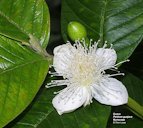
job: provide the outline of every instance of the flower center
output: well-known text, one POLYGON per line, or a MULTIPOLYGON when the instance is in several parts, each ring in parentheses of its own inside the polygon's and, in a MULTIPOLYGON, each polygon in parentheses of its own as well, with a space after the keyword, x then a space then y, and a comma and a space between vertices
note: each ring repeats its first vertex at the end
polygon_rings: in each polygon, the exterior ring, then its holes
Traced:
POLYGON ((70 67, 71 71, 71 77, 69 78, 70 82, 75 84, 76 85, 85 86, 89 86, 96 80, 95 78, 97 74, 96 71, 96 67, 94 63, 93 57, 89 56, 90 55, 83 53, 85 54, 80 55, 82 54, 76 54, 75 58, 73 59, 70 67))

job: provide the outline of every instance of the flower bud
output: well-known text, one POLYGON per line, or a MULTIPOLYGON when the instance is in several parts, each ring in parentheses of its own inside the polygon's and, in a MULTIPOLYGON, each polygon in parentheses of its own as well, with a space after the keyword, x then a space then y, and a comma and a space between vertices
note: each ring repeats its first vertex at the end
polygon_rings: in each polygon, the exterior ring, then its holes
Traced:
POLYGON ((75 21, 73 21, 69 23, 67 29, 68 35, 72 41, 79 40, 77 39, 81 40, 82 38, 86 38, 87 36, 86 28, 80 23, 75 21))

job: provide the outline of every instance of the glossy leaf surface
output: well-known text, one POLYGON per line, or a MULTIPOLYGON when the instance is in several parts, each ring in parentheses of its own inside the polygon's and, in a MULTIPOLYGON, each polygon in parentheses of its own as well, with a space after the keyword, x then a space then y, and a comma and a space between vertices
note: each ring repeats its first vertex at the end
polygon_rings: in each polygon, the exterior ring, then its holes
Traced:
POLYGON ((40 55, 39 55, 30 49, 24 47, 18 42, 16 42, 2 36, 0 36, 0 87, 0 127, 4 126, 6 124, 14 118, 27 107, 27 105, 31 102, 33 98, 36 94, 44 79, 47 73, 48 69, 48 62, 47 58, 40 55))
POLYGON ((4 126, 11 121, 21 113, 31 102, 35 96, 42 84, 48 72, 49 64, 48 58, 43 55, 38 54, 37 52, 28 47, 21 44, 20 42, 29 42, 29 34, 31 34, 38 39, 43 48, 46 48, 49 38, 49 13, 48 8, 44 0, 12 0, 8 1, 2 0, 0 2, 0 127, 4 126))
POLYGON ((87 29, 88 33, 88 37, 93 39, 97 41, 99 38, 101 41, 99 44, 100 48, 104 43, 104 41, 108 41, 109 44, 113 44, 113 46, 117 52, 118 54, 118 61, 121 61, 127 59, 132 53, 136 47, 140 42, 142 38, 143 28, 143 0, 117 0, 119 1, 113 0, 71 0, 73 1, 67 0, 63 0, 62 3, 62 34, 65 40, 68 40, 67 31, 67 26, 70 21, 77 21, 83 24, 87 29))
POLYGON ((46 48, 47 44, 48 44, 50 27, 49 14, 48 8, 46 2, 43 0, 0 0, 0 34, 8 37, 19 41, 28 42, 29 40, 29 36, 27 35, 31 34, 38 38, 42 47, 46 48))

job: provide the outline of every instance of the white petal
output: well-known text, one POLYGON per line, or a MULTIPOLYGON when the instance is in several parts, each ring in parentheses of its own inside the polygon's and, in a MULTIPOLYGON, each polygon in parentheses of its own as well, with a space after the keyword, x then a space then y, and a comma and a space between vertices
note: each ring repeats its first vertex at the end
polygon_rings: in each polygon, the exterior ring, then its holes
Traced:
POLYGON ((104 69, 103 70, 111 68, 114 64, 115 65, 117 59, 117 55, 115 50, 114 49, 106 48, 107 49, 103 48, 98 48, 95 54, 96 54, 96 60, 94 61, 97 61, 98 65, 100 68, 100 69, 104 69))
POLYGON ((119 81, 114 78, 102 78, 101 83, 100 81, 99 85, 93 85, 92 87, 93 97, 99 102, 103 104, 109 105, 116 106, 120 105, 125 104, 128 102, 128 93, 124 85, 119 81))
POLYGON ((64 89, 64 90, 54 97, 53 102, 52 100, 53 105, 56 109, 59 114, 60 115, 64 113, 72 112, 73 111, 81 106, 86 102, 87 94, 87 90, 83 87, 68 87, 64 89))
POLYGON ((66 43, 68 44, 65 44, 58 46, 54 49, 54 55, 53 64, 55 69, 57 73, 63 73, 67 70, 69 65, 70 65, 72 58, 74 57, 74 53, 75 49, 70 43, 66 43))

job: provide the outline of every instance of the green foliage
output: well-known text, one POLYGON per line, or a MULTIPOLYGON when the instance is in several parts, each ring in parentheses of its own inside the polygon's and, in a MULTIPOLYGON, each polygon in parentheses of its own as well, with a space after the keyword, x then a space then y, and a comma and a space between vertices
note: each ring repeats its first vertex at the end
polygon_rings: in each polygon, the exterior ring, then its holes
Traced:
POLYGON ((1 36, 0 39, 0 48, 1 46, 0 55, 1 55, 0 62, 0 90, 0 127, 4 126, 6 124, 14 118, 26 108, 32 100, 34 96, 35 96, 47 73, 48 69, 48 59, 37 54, 29 49, 22 46, 17 42, 11 40, 7 38, 1 36))
MULTIPOLYGON (((48 90, 46 89, 42 89, 38 97, 32 104, 32 108, 28 109, 27 110, 27 114, 22 116, 22 117, 17 123, 13 121, 13 128, 29 128, 33 127, 40 128, 47 128, 45 127, 52 128, 74 128, 78 127, 83 128, 83 127, 92 128, 102 128, 107 127, 106 125, 110 112, 110 108, 106 106, 100 104, 94 101, 91 105, 84 108, 82 107, 77 110, 74 112, 69 114, 65 114, 61 116, 59 116, 52 106, 51 102, 53 97, 53 92, 58 91, 57 89, 53 88, 52 88, 48 90)), ((127 73, 125 77, 123 77, 122 81, 127 88, 130 96, 135 100, 142 104, 142 100, 143 92, 142 93, 143 87, 143 82, 139 79, 133 75, 129 73, 127 73)), ((127 124, 123 125, 113 125, 112 122, 112 118, 110 123, 109 124, 108 128, 134 128, 138 125, 138 128, 142 128, 143 122, 142 120, 138 118, 130 112, 129 112, 125 106, 118 107, 115 107, 115 109, 113 109, 113 113, 117 108, 117 112, 123 112, 125 116, 126 115, 133 115, 133 119, 127 120, 127 124)))
POLYGON ((42 0, 35 1, 33 0, 12 0, 8 1, 2 0, 0 2, 0 41, 0 127, 4 126, 11 121, 23 111, 31 102, 38 91, 46 76, 47 75, 49 62, 47 57, 39 54, 30 48, 22 45, 25 42, 29 43, 29 34, 32 34, 39 39, 39 43, 45 48, 47 45, 49 37, 49 14, 48 9, 46 3, 42 0))
POLYGON ((83 24, 87 29, 88 37, 93 39, 97 41, 99 38, 101 41, 100 45, 101 47, 106 39, 110 44, 112 43, 118 55, 118 61, 121 61, 127 59, 132 53, 141 40, 143 31, 143 17, 142 13, 143 9, 143 1, 141 0, 117 0, 119 1, 113 0, 62 0, 62 34, 64 39, 66 40, 68 39, 67 34, 67 26, 70 21, 77 21, 83 24))
POLYGON ((49 38, 50 24, 49 17, 49 13, 48 8, 44 0, 0 0, 0 34, 5 36, 9 37, 18 41, 27 42, 29 41, 29 39, 28 35, 31 34, 38 38, 42 47, 46 48, 49 38))
MULTIPOLYGON (((48 8, 44 0, 0 0, 0 127, 4 127, 6 125, 7 128, 11 127, 16 128, 59 128, 106 128, 108 119, 112 108, 109 106, 102 105, 95 101, 89 106, 79 108, 79 109, 71 113, 60 116, 53 107, 51 102, 54 96, 53 92, 58 91, 57 87, 48 89, 41 88, 40 92, 36 95, 46 77, 49 67, 49 59, 45 50, 49 40, 50 21, 48 8), (28 46, 22 45, 30 43, 31 41, 33 45, 28 46), (29 35, 33 35, 31 40, 30 39, 29 35)), ((65 41, 69 39, 67 35, 77 36, 76 34, 66 29, 68 25, 71 21, 77 21, 84 25, 88 32, 83 34, 85 36, 87 33, 87 37, 97 41, 99 39, 102 41, 98 44, 101 48, 106 40, 114 47, 118 55, 118 61, 126 60, 133 52, 142 39, 143 27, 143 0, 67 0, 62 0, 62 16, 61 20, 62 26, 62 34, 65 41)), ((126 86, 130 96, 141 105, 143 105, 143 82, 131 74, 126 74, 122 81, 126 86)), ((127 125, 113 125, 110 121, 108 128, 114 128, 118 127, 129 128, 136 128, 134 127, 142 128, 143 122, 133 114, 134 118, 127 121, 127 125)), ((119 110, 123 109, 125 112, 129 112, 122 106, 118 106, 119 110)), ((77 35, 80 36, 80 30, 77 35)), ((130 107, 129 109, 135 113, 130 107)))
POLYGON ((143 97, 142 99, 143 95, 143 81, 138 78, 132 74, 131 73, 127 73, 122 80, 123 83, 125 84, 129 94, 131 97, 143 106, 143 97))
POLYGON ((24 117, 12 127, 15 128, 29 128, 33 127, 38 128, 76 128, 78 127, 83 128, 106 128, 107 121, 110 114, 110 107, 102 105, 94 101, 91 105, 84 108, 84 107, 79 108, 79 109, 74 112, 68 114, 58 115, 58 114, 53 107, 51 101, 52 103, 52 99, 54 96, 53 92, 58 90, 56 88, 52 88, 50 89, 45 89, 41 91, 41 93, 34 103, 32 107, 24 117))

